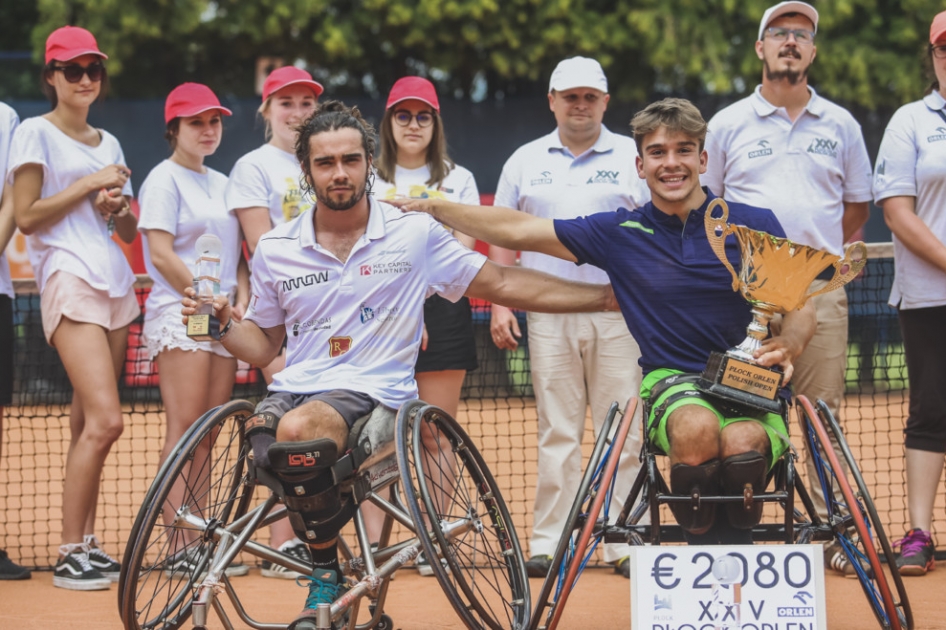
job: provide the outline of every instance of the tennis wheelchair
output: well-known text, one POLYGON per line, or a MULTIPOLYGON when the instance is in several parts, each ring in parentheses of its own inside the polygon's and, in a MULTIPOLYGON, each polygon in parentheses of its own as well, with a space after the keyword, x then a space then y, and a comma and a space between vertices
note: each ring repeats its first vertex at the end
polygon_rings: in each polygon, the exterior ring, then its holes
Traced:
MULTIPOLYGON (((755 492, 748 483, 741 496, 702 496, 697 492, 690 496, 672 494, 658 466, 659 450, 646 435, 640 458, 642 466, 615 522, 607 522, 620 455, 639 401, 631 397, 615 429, 615 420, 620 410, 617 402, 612 405, 596 441, 548 574, 536 601, 529 630, 556 630, 569 595, 599 543, 659 544, 686 541, 682 526, 661 522, 661 506, 674 504, 697 508, 702 504, 743 504, 747 510, 757 502, 778 504, 784 513, 780 522, 752 526, 752 541, 792 544, 836 541, 857 573, 857 577, 881 628, 888 630, 912 630, 915 624, 900 574, 896 570, 884 572, 884 564, 893 568, 895 558, 869 492, 839 425, 822 400, 814 406, 803 396, 798 396, 796 404, 798 425, 807 448, 817 467, 817 480, 827 502, 828 520, 820 517, 800 477, 796 475, 797 452, 791 446, 768 473, 762 494, 755 492), (831 445, 832 435, 838 445, 842 462, 831 445)), ((782 413, 788 427, 789 416, 787 404, 783 402, 782 413)), ((649 417, 645 404, 644 417, 649 417)))
MULTIPOLYGON (((418 400, 404 404, 397 412, 379 407, 352 427, 348 448, 331 468, 342 505, 339 519, 353 519, 358 552, 339 537, 342 572, 347 587, 332 604, 319 604, 315 618, 318 630, 392 630, 393 621, 383 610, 392 575, 423 551, 455 612, 468 628, 525 628, 530 620, 531 602, 523 555, 502 495, 478 450, 455 420, 440 409, 418 400), (379 546, 372 548, 359 506, 374 503, 385 515, 379 546), (358 612, 365 600, 369 610, 358 612)), ((118 588, 120 615, 126 630, 171 630, 187 627, 203 630, 210 622, 211 609, 224 629, 234 629, 232 615, 256 630, 283 630, 289 622, 263 622, 252 618, 239 599, 239 582, 228 575, 240 559, 253 558, 274 563, 304 575, 313 574, 308 564, 254 540, 257 531, 287 516, 285 489, 271 469, 255 465, 244 429, 255 408, 251 403, 239 399, 208 412, 193 425, 161 467, 134 522, 124 556, 118 588)))

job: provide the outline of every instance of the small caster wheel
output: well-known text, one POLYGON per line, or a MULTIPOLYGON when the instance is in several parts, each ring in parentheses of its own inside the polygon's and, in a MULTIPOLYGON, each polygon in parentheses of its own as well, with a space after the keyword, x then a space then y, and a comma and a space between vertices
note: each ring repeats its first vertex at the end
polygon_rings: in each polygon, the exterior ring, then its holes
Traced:
POLYGON ((379 622, 374 626, 374 630, 394 630, 394 626, 393 621, 387 614, 383 614, 379 622))

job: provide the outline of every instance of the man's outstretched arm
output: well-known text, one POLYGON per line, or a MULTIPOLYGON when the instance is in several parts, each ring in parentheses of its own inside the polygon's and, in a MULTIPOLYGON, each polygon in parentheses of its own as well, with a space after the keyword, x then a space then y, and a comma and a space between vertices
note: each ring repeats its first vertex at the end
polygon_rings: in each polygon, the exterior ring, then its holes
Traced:
POLYGON ((499 206, 473 206, 455 203, 440 199, 395 199, 382 201, 396 206, 405 211, 426 212, 442 223, 458 231, 494 245, 517 251, 535 251, 566 260, 575 262, 576 258, 558 239, 551 219, 539 218, 523 212, 499 206))
POLYGON ((466 291, 467 296, 486 300, 506 306, 530 311, 555 313, 570 312, 593 312, 615 310, 619 309, 610 285, 599 285, 567 281, 539 271, 517 267, 507 267, 487 261, 473 280, 466 291))

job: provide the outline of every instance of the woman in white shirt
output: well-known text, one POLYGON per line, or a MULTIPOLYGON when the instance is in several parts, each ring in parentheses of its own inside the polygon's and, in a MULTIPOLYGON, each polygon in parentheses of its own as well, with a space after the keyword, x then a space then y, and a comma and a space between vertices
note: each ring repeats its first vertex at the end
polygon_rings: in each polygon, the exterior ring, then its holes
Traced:
POLYGON ((66 462, 62 507, 62 542, 53 578, 54 586, 76 590, 105 590, 118 576, 120 565, 98 547, 94 534, 95 516, 102 467, 112 445, 124 428, 117 383, 124 361, 129 324, 140 314, 133 288, 135 278, 121 248, 112 239, 113 232, 129 244, 135 239, 137 219, 130 211, 130 175, 120 145, 112 135, 87 123, 89 107, 106 92, 105 58, 91 33, 81 28, 68 26, 56 30, 47 38, 42 88, 54 107, 50 113, 23 121, 14 135, 6 178, 13 183, 15 221, 26 237, 31 262, 40 292, 43 326, 47 341, 57 349, 74 391, 70 413, 71 442, 66 462))
MULTIPOLYGON (((218 341, 197 342, 189 338, 181 321, 180 302, 184 289, 191 286, 197 254, 195 245, 202 234, 214 234, 221 240, 220 291, 233 301, 235 318, 239 319, 249 300, 248 276, 242 254, 242 239, 237 218, 227 211, 223 198, 228 177, 204 165, 204 159, 215 152, 222 140, 222 116, 232 114, 206 85, 186 82, 170 92, 165 105, 166 136, 173 154, 151 171, 141 187, 139 202, 141 210, 138 229, 144 235, 143 248, 146 268, 154 283, 146 303, 143 334, 149 357, 157 361, 167 426, 161 462, 169 456, 187 429, 206 411, 231 400, 237 362, 218 341)), ((199 449, 195 461, 208 453, 199 449)), ((198 464, 192 464, 192 470, 203 470, 198 464)))
POLYGON ((931 26, 928 54, 935 73, 935 81, 925 98, 901 107, 890 120, 878 153, 873 186, 874 201, 883 209, 885 220, 894 236, 895 277, 889 303, 897 308, 908 371, 910 396, 909 413, 904 432, 905 443, 908 509, 911 527, 899 544, 902 549, 896 565, 902 575, 923 575, 934 566, 934 545, 931 534, 933 511, 946 458, 946 297, 946 14, 946 10, 935 17, 931 26))
MULTIPOLYGON (((304 199, 300 185, 302 171, 295 153, 296 130, 314 111, 323 87, 304 70, 290 65, 272 71, 264 82, 261 105, 258 112, 265 123, 267 143, 240 158, 231 171, 225 194, 226 208, 238 218, 251 258, 261 236, 274 227, 297 217, 312 207, 311 201, 304 199)), ((287 519, 272 525, 270 544, 284 552, 306 562, 310 561, 308 547, 295 536, 287 519)), ((261 572, 264 577, 295 579, 299 575, 264 560, 261 572)), ((258 366, 266 382, 271 383, 274 375, 285 367, 285 350, 267 366, 258 366)))
MULTIPOLYGON (((425 198, 438 197, 465 204, 480 205, 479 193, 472 173, 453 162, 447 153, 445 136, 438 98, 433 84, 424 78, 414 76, 400 78, 391 89, 380 126, 380 152, 376 165, 377 177, 372 191, 380 200, 398 197, 425 198)), ((434 294, 425 301, 422 346, 415 365, 415 375, 420 399, 440 407, 453 416, 457 416, 462 385, 467 371, 477 368, 477 361, 470 302, 465 296, 455 303, 434 294)), ((425 558, 418 558, 418 569, 422 575, 434 575, 425 558)), ((475 247, 475 239, 454 231, 455 236, 469 248, 475 247)))

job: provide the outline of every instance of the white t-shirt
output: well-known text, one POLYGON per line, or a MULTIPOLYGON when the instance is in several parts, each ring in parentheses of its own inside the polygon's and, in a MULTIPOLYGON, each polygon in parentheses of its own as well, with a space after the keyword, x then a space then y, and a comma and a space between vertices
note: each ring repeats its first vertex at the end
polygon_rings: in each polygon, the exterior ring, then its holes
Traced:
POLYGON ((264 328, 285 326, 287 337, 286 368, 277 374, 269 388, 272 392, 314 393, 338 389, 356 389, 395 409, 418 394, 413 370, 421 343, 424 300, 435 292, 454 302, 461 297, 486 260, 483 255, 463 247, 443 226, 424 213, 405 213, 369 197, 370 211, 366 233, 358 240, 344 264, 316 242, 312 215, 278 226, 261 238, 253 259, 252 292, 247 318, 264 328))
MULTIPOLYGON (((917 215, 940 241, 946 243, 946 101, 939 92, 932 92, 923 99, 903 106, 894 115, 888 124, 878 154, 873 185, 874 197, 878 204, 884 199, 896 196, 912 196, 916 198, 915 210, 917 215)), ((946 304, 946 273, 914 254, 894 234, 895 278, 890 297, 890 304, 905 309, 927 308, 946 304)))
MULTIPOLYGON (((6 174, 7 162, 13 134, 19 123, 18 115, 13 109, 0 101, 0 174, 6 174)), ((0 250, 0 293, 15 298, 8 261, 4 251, 0 250)))
MULTIPOLYGON (((121 249, 108 233, 108 223, 93 206, 94 195, 90 195, 80 201, 59 221, 42 228, 26 237, 28 252, 40 292, 44 290, 47 281, 57 271, 64 270, 81 278, 95 289, 107 291, 110 297, 123 297, 131 291, 136 279, 121 249)), ((124 155, 117 139, 106 131, 100 130, 101 140, 98 146, 93 147, 74 140, 44 117, 34 117, 23 122, 15 132, 9 158, 7 182, 12 183, 16 169, 28 164, 39 164, 43 170, 42 198, 48 198, 60 192, 79 179, 114 164, 125 165, 124 155)), ((130 179, 121 191, 127 196, 133 195, 130 179)))
POLYGON ((270 144, 265 144, 240 158, 231 171, 225 195, 226 207, 231 212, 244 208, 257 207, 265 207, 269 208, 272 225, 277 226, 293 219, 312 207, 311 201, 303 196, 300 184, 302 170, 295 155, 284 151, 270 144))
POLYGON ((397 196, 415 198, 442 198, 454 202, 471 205, 480 205, 480 198, 473 174, 468 170, 458 165, 453 168, 440 185, 435 188, 431 188, 426 184, 430 177, 430 171, 426 164, 419 168, 409 169, 397 166, 395 172, 395 183, 387 182, 378 176, 375 183, 373 192, 378 199, 392 199, 397 196))
MULTIPOLYGON (((197 173, 170 160, 164 160, 151 171, 141 187, 139 201, 141 210, 138 228, 142 234, 152 229, 166 231, 174 236, 173 251, 192 271, 197 258, 195 247, 198 237, 205 233, 213 233, 221 239, 222 245, 220 287, 222 294, 229 295, 232 301, 237 282, 238 257, 242 256, 239 221, 226 207, 223 199, 228 177, 208 167, 205 174, 197 173)), ((154 266, 151 259, 148 239, 143 235, 142 244, 146 268, 154 283, 146 304, 145 315, 147 320, 158 318, 168 308, 180 311, 181 287, 172 287, 154 266)))
POLYGON ((717 195, 728 200, 773 210, 790 240, 839 254, 843 251, 843 202, 865 202, 871 200, 871 165, 859 124, 848 111, 821 97, 809 86, 811 97, 803 112, 792 122, 784 108, 774 106, 762 97, 760 86, 753 94, 718 112, 709 122, 706 143, 708 158, 707 170, 700 181, 717 195))
MULTIPOLYGON (((600 135, 594 146, 580 156, 574 156, 562 143, 557 129, 517 149, 505 164, 497 188, 494 204, 520 210, 539 217, 555 219, 569 219, 605 211, 615 211, 619 208, 635 209, 650 200, 650 191, 637 174, 635 160, 637 156, 636 145, 631 138, 613 133, 602 125, 600 135)), ((561 278, 599 284, 608 284, 607 273, 592 265, 580 265, 536 252, 521 252, 521 263, 523 267, 541 270, 561 278)))

